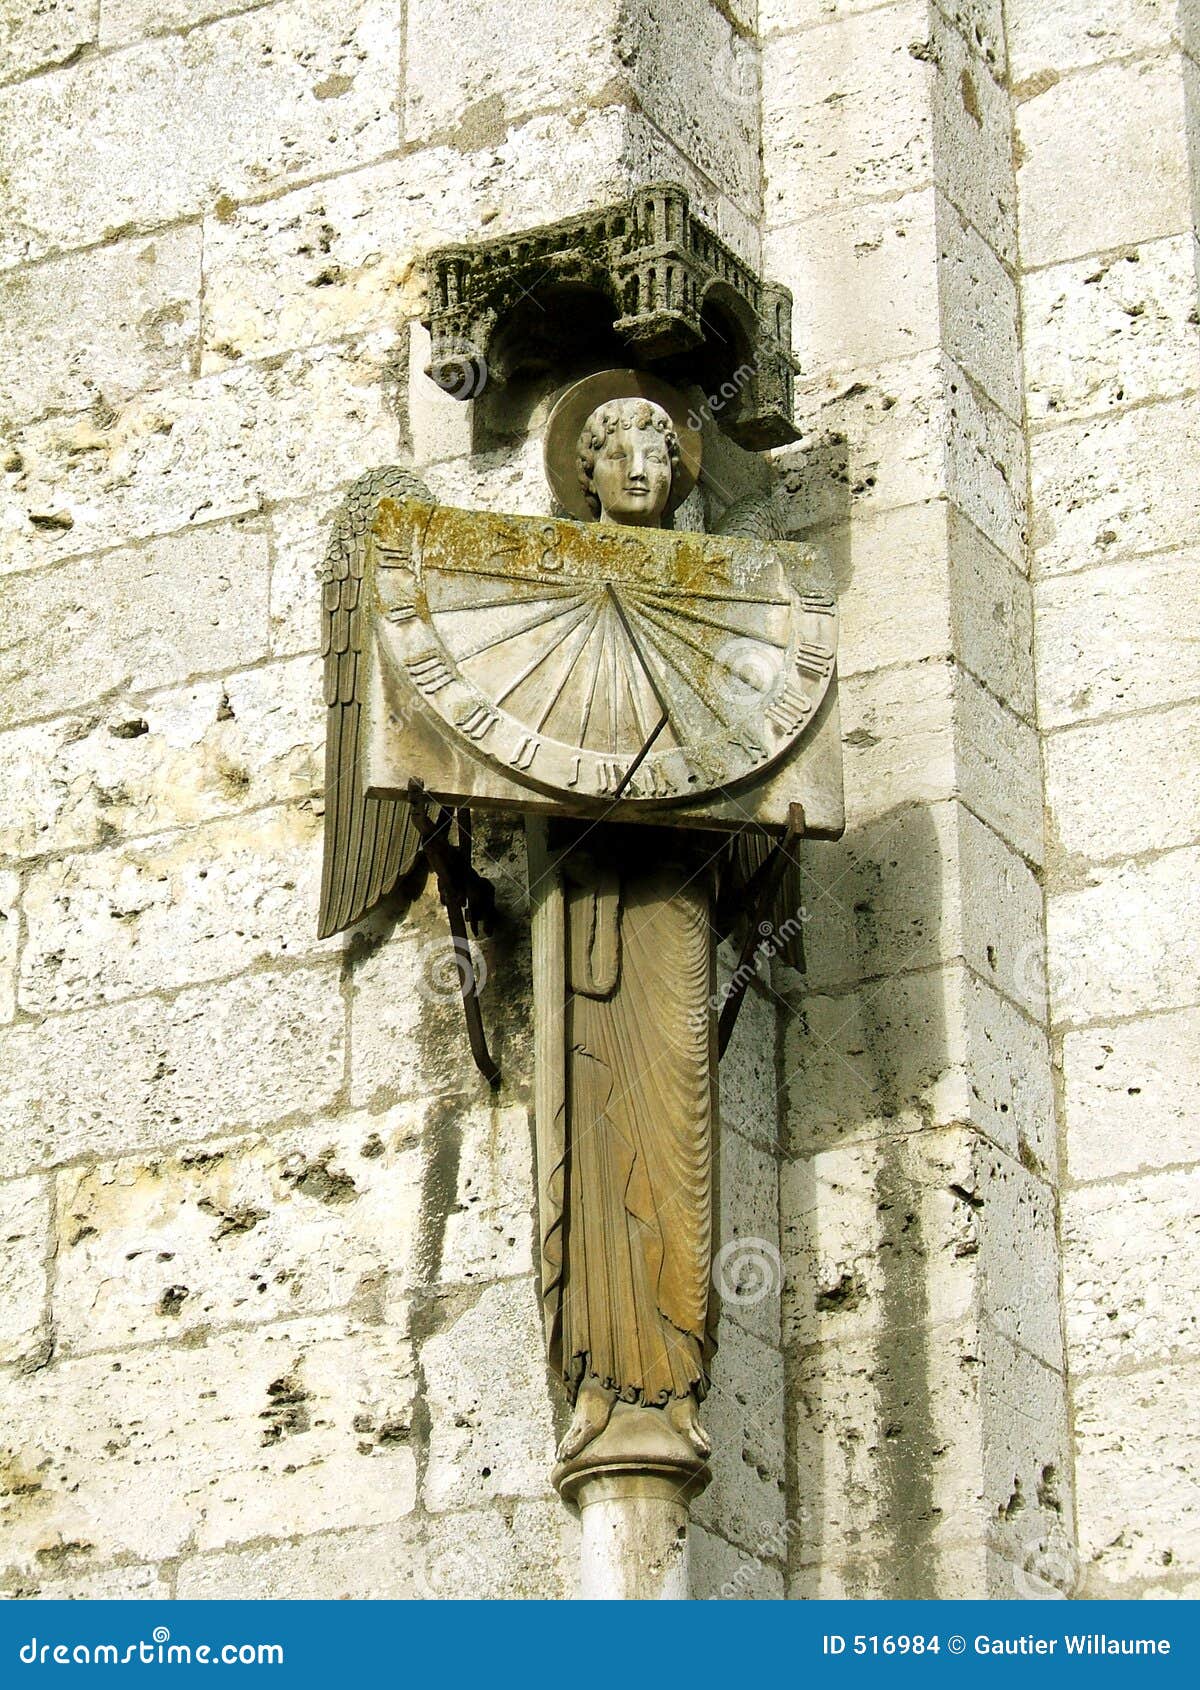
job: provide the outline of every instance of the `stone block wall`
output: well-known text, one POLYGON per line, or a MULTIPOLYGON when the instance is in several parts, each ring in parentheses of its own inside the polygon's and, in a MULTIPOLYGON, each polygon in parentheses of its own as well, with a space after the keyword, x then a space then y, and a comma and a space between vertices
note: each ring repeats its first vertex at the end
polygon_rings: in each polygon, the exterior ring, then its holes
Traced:
MULTIPOLYGON (((756 981, 722 1072, 722 1240, 732 1248, 709 1421, 719 1458, 692 1535, 697 1595, 1183 1594, 1198 1577, 1190 1238, 1195 1226, 1197 978, 1187 919, 1197 844, 1195 108, 1200 21, 1192 0, 560 0, 542 7, 486 0, 0 0, 0 651, 0 1589, 39 1595, 570 1595, 576 1528, 547 1484, 560 1403, 544 1376, 534 1274, 527 906, 519 831, 479 830, 505 920, 485 951, 484 1014, 506 1077, 494 1103, 471 1068, 457 1003, 444 995, 442 914, 428 885, 338 941, 315 941, 323 746, 316 580, 331 511, 362 469, 402 460, 453 502, 547 510, 536 440, 472 451, 472 416, 424 380, 420 253, 437 242, 521 229, 674 177, 731 246, 794 291, 802 442, 777 455, 796 530, 826 548, 840 589, 849 831, 805 854, 808 973, 756 981)), ((739 491, 736 459, 712 436, 709 496, 739 491)))
MULTIPOLYGON (((483 6, 463 0, 50 1, 1 8, 0 150, 6 198, 0 290, 4 688, 0 702, 0 1284, 0 1580, 9 1595, 567 1596, 576 1582, 576 1528, 547 1481, 561 1404, 545 1376, 534 1278, 528 920, 520 830, 485 826, 478 837, 506 919, 483 953, 485 1017, 506 1078, 495 1105, 470 1064, 457 1001, 445 995, 443 917, 431 887, 335 942, 314 939, 322 806, 318 571, 330 516, 349 481, 376 463, 413 462, 444 499, 548 510, 536 449, 471 456, 470 415, 424 379, 419 255, 440 241, 519 228, 608 202, 653 175, 684 179, 702 211, 751 259, 758 257, 756 49, 744 11, 689 0, 681 66, 678 0, 626 16, 618 5, 483 6)), ((697 1590, 777 1595, 783 1576, 755 1555, 764 1521, 783 1522, 782 1372, 778 1296, 731 1301, 709 1417, 722 1454, 693 1541, 697 1590)), ((725 1232, 778 1246, 773 1013, 756 999, 726 1073, 725 1232)))

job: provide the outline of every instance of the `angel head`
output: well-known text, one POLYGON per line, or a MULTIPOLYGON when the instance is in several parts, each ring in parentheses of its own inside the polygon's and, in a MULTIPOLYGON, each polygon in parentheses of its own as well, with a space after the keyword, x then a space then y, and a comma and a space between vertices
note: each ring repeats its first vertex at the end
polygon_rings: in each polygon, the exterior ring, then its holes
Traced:
POLYGON ((577 450, 578 479, 590 511, 603 522, 652 527, 660 526, 680 463, 680 445, 671 417, 665 409, 653 401, 638 397, 610 400, 591 411, 579 436, 577 450))

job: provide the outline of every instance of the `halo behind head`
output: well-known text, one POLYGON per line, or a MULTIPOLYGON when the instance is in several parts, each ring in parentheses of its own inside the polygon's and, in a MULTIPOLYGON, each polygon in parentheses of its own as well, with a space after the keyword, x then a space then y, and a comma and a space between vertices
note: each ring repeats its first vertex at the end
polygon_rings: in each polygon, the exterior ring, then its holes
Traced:
POLYGON ((701 463, 701 437, 699 431, 688 424, 689 409, 682 393, 653 377, 632 369, 612 369, 596 373, 568 387, 555 402, 545 429, 544 453, 547 478, 556 499, 571 517, 587 522, 596 519, 579 480, 577 453, 579 437, 588 418, 601 405, 618 399, 643 398, 660 406, 670 416, 680 449, 666 511, 673 512, 695 487, 701 463))

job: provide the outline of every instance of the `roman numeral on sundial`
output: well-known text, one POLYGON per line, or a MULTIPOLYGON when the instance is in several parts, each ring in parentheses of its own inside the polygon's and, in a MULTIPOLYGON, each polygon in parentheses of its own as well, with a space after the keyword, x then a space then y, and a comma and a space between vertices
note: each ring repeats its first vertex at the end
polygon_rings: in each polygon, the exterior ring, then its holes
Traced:
POLYGON ((406 665, 416 686, 427 695, 435 693, 450 683, 453 678, 450 671, 440 657, 435 654, 425 654, 415 658, 408 659, 406 665))
POLYGON ((829 648, 814 644, 803 644, 798 647, 795 660, 795 669, 816 679, 824 678, 828 673, 833 660, 833 653, 829 648))

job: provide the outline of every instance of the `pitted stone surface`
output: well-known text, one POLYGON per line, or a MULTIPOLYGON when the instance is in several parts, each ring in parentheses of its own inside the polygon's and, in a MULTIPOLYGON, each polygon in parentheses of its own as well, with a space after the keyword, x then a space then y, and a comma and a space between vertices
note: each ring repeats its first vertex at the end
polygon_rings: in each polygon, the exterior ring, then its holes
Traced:
POLYGON ((64 1361, 51 1374, 13 1375, 0 1382, 8 1482, 15 1497, 0 1564, 9 1576, 24 1577, 56 1555, 77 1571, 121 1556, 162 1559, 186 1548, 215 1549, 277 1533, 284 1537, 310 1529, 314 1508, 326 1528, 375 1525, 406 1516, 414 1506, 415 1464, 409 1437, 414 1377, 408 1344, 391 1330, 330 1318, 277 1323, 252 1332, 215 1335, 204 1343, 64 1361), (374 1437, 359 1429, 369 1421, 374 1437))
POLYGON ((341 1310, 369 1325, 380 1323, 389 1291, 412 1283, 422 1189, 421 1110, 400 1108, 378 1116, 354 1113, 251 1138, 207 1140, 202 1149, 182 1148, 168 1155, 126 1158, 67 1170, 58 1176, 57 1267, 53 1305, 56 1335, 64 1353, 75 1354, 196 1337, 217 1328, 341 1310))
POLYGON ((92 1155, 111 1155, 142 1147, 202 1142, 205 1137, 262 1126, 297 1111, 325 1108, 342 1088, 345 1033, 336 995, 336 968, 295 968, 251 973, 231 982, 187 990, 166 1002, 152 995, 123 1005, 48 1017, 42 1024, 27 1021, 0 1031, 0 1065, 8 1077, 8 1128, 0 1153, 0 1174, 19 1173, 92 1155))

